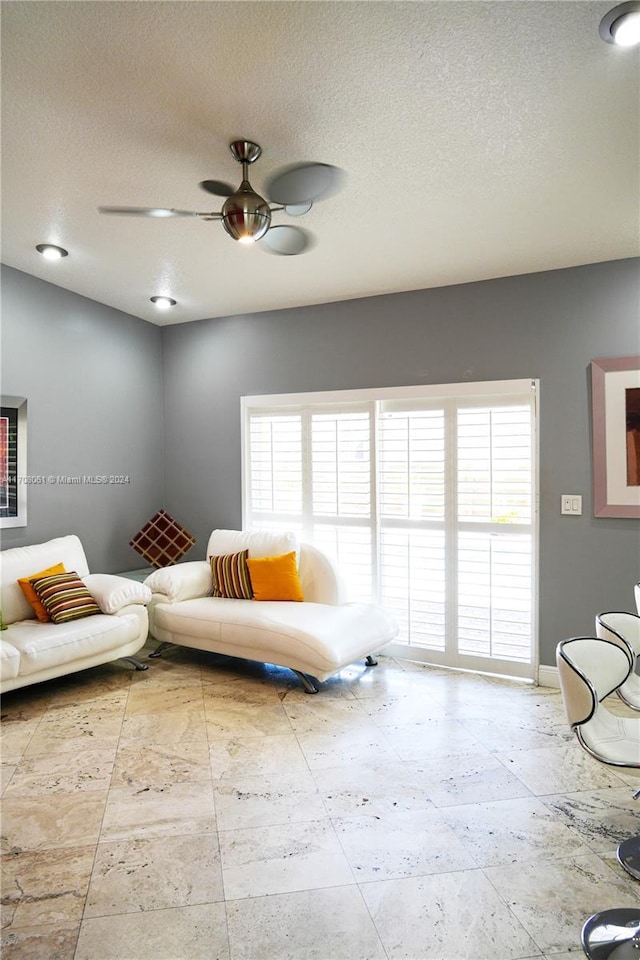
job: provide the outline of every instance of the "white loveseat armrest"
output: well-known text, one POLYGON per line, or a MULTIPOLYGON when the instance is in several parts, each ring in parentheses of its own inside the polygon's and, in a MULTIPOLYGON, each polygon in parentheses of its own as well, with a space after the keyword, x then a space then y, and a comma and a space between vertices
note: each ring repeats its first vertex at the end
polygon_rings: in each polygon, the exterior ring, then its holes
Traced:
POLYGON ((89 574, 81 578, 104 614, 116 614, 124 608, 134 604, 147 605, 151 599, 151 590, 143 584, 120 576, 108 574, 89 574))
POLYGON ((162 594, 162 601, 171 603, 210 596, 213 588, 212 574, 210 564, 206 561, 191 561, 155 570, 143 583, 153 594, 162 594))

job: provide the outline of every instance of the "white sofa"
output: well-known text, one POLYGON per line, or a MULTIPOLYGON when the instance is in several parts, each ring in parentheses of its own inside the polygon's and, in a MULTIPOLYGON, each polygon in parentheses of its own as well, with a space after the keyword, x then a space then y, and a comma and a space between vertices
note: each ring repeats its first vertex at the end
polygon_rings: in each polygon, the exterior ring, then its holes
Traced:
POLYGON ((152 656, 159 656, 168 644, 177 644, 212 652, 284 666, 297 673, 307 693, 318 693, 319 683, 355 661, 366 657, 369 664, 375 663, 373 656, 394 638, 397 632, 397 624, 382 608, 374 604, 345 602, 344 587, 332 563, 320 550, 306 543, 298 544, 294 534, 265 531, 213 530, 207 548, 207 560, 182 563, 156 571, 144 581, 153 593, 149 609, 151 635, 162 644, 152 656), (279 555, 297 550, 298 570, 304 597, 302 602, 272 600, 262 601, 213 597, 210 556, 236 553, 248 548, 250 558, 279 555))
POLYGON ((144 644, 148 636, 148 615, 146 605, 152 597, 149 589, 142 584, 114 575, 90 574, 82 544, 77 536, 69 535, 35 545, 7 549, 0 554, 1 610, 7 629, 0 632, 0 690, 4 692, 118 659, 128 659, 138 669, 148 669, 133 656, 144 644), (93 596, 103 613, 64 623, 40 623, 16 581, 59 563, 63 563, 67 572, 76 571, 93 596))

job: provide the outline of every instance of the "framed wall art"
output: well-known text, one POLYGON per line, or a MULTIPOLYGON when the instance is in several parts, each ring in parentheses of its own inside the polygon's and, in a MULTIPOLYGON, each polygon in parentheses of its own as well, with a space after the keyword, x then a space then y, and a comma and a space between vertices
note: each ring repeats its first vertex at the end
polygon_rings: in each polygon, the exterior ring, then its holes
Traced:
POLYGON ((594 513, 596 517, 640 518, 640 355, 631 357, 598 359, 591 362, 594 513))
POLYGON ((1 406, 0 415, 0 528, 27 526, 27 471, 26 466, 27 444, 27 402, 25 398, 6 396, 1 396, 0 401, 1 406))

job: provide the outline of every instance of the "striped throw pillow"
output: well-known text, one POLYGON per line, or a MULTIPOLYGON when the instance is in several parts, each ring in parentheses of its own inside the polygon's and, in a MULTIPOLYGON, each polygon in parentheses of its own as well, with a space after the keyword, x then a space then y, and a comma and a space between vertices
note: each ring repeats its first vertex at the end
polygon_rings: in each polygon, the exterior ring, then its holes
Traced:
POLYGON ((210 560, 213 582, 213 596, 232 599, 253 599, 253 593, 247 561, 249 551, 246 549, 238 553, 233 554, 212 556, 210 560))
POLYGON ((76 571, 41 577, 32 581, 34 589, 53 622, 59 624, 101 613, 100 608, 76 571))

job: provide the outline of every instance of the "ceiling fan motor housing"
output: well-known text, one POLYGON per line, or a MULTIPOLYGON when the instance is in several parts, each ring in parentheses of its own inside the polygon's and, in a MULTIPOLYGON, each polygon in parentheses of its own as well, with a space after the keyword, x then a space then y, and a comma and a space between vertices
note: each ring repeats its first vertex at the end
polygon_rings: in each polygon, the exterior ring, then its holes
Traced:
POLYGON ((232 238, 241 242, 254 242, 263 237, 268 230, 271 222, 271 213, 268 202, 258 194, 254 192, 248 180, 243 180, 238 190, 225 201, 222 210, 222 221, 225 230, 232 238))

